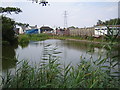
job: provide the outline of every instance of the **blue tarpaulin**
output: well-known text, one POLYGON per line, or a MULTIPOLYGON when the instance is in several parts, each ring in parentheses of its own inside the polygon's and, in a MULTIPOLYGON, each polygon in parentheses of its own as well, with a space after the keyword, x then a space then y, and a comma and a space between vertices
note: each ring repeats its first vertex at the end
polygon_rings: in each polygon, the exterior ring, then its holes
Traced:
POLYGON ((31 30, 26 30, 25 33, 28 34, 38 34, 38 29, 29 29, 31 30))

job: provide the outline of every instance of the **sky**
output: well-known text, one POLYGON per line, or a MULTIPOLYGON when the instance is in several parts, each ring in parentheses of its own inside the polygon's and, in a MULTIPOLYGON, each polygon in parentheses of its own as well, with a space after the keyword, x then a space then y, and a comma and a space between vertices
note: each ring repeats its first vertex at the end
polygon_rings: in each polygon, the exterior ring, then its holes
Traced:
POLYGON ((120 0, 46 0, 48 1, 50 5, 48 6, 44 6, 40 5, 37 3, 32 3, 32 1, 28 0, 2 0, 2 7, 15 7, 22 8, 20 9, 24 12, 18 14, 6 15, 9 17, 13 18, 15 21, 23 23, 27 23, 31 25, 32 26, 37 25, 38 27, 45 26, 49 26, 53 28, 60 27, 64 28, 64 12, 67 11, 67 25, 68 27, 73 26, 81 28, 84 27, 91 27, 96 24, 98 20, 102 20, 103 21, 115 18, 119 17, 118 16, 118 1, 120 0))

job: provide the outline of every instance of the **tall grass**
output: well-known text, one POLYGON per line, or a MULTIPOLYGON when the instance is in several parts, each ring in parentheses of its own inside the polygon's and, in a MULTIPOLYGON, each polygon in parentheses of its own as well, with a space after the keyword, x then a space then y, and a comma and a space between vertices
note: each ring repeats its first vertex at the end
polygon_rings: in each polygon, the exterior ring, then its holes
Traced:
POLYGON ((58 52, 56 48, 54 48, 50 49, 50 45, 46 45, 44 48, 43 56, 42 57, 42 61, 37 66, 36 64, 32 65, 26 60, 24 60, 18 63, 19 66, 20 64, 20 67, 15 69, 15 71, 14 75, 9 72, 7 73, 6 77, 3 77, 3 88, 120 88, 118 84, 119 82, 118 78, 111 77, 107 74, 108 72, 108 70, 102 68, 106 66, 103 66, 107 58, 102 59, 101 61, 100 57, 98 60, 94 61, 91 59, 88 61, 81 57, 81 62, 76 66, 71 66, 70 64, 66 66, 59 63, 60 58, 57 56, 56 55, 62 52, 58 52))
POLYGON ((30 40, 35 41, 40 41, 48 39, 50 36, 46 34, 25 34, 23 35, 19 35, 18 39, 19 43, 28 43, 30 40))
POLYGON ((18 42, 21 43, 28 43, 29 41, 30 40, 28 35, 19 35, 18 42))

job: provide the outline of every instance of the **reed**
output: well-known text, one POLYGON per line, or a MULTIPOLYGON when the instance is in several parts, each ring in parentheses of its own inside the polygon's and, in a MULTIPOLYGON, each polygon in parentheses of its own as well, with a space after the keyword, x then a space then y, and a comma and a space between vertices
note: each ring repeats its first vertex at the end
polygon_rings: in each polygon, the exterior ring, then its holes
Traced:
POLYGON ((70 64, 66 65, 68 66, 63 65, 59 62, 60 58, 56 55, 60 53, 62 53, 57 51, 57 48, 54 48, 50 49, 50 46, 52 45, 48 45, 44 46, 43 56, 42 56, 40 64, 35 64, 31 65, 29 61, 25 60, 22 61, 17 64, 18 66, 19 67, 15 69, 14 75, 9 72, 7 73, 6 77, 2 77, 3 79, 3 88, 120 88, 119 85, 119 79, 117 78, 111 77, 108 73, 109 70, 107 69, 102 69, 105 68, 109 68, 109 66, 104 66, 104 64, 107 60, 107 57, 103 59, 99 58, 95 61, 93 61, 91 57, 89 61, 88 59, 86 62, 86 59, 81 57, 81 61, 78 65, 74 66, 73 66, 70 64))

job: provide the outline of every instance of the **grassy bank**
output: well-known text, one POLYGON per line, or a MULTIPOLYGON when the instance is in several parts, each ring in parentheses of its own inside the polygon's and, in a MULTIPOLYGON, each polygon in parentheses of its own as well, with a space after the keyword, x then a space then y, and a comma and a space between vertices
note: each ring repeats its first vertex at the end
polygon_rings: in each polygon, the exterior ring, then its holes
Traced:
POLYGON ((108 40, 102 37, 100 38, 87 37, 83 36, 84 37, 76 36, 59 36, 55 35, 41 34, 36 34, 28 35, 24 34, 26 35, 19 35, 18 40, 19 44, 22 46, 28 46, 25 44, 28 44, 30 40, 35 41, 40 41, 48 39, 54 39, 67 40, 78 41, 83 42, 87 42, 92 44, 89 46, 94 47, 104 47, 102 46, 107 45, 105 46, 106 48, 110 46, 108 45, 112 43, 113 45, 113 46, 118 44, 118 42, 116 40, 112 41, 109 40, 107 41, 108 40))
MULTIPOLYGON (((90 37, 82 36, 61 36, 55 35, 41 34, 36 34, 28 35, 24 34, 26 35, 19 35, 19 42, 23 43, 22 42, 24 43, 30 41, 28 40, 39 41, 49 39, 54 39, 67 40, 71 39, 76 40, 81 40, 86 41, 84 40, 89 41, 95 42, 102 43, 100 42, 106 43, 110 42, 112 40, 112 36, 110 37, 104 37, 96 38, 92 37, 88 36, 90 37)), ((114 43, 117 43, 118 41, 118 39, 114 39, 114 43)))
MULTIPOLYGON (((108 37, 103 37, 95 38, 91 36, 53 36, 50 38, 54 38, 63 40, 67 40, 71 39, 76 40, 82 40, 88 42, 86 41, 90 41, 99 43, 103 42, 101 43, 107 43, 111 41, 113 37, 112 36, 108 37)), ((119 38, 116 38, 115 40, 115 37, 113 42, 116 43, 119 41, 119 38)))
POLYGON ((35 41, 40 41, 48 39, 50 37, 46 34, 34 34, 30 35, 24 34, 26 35, 19 35, 18 39, 19 43, 28 43, 30 40, 35 41))

